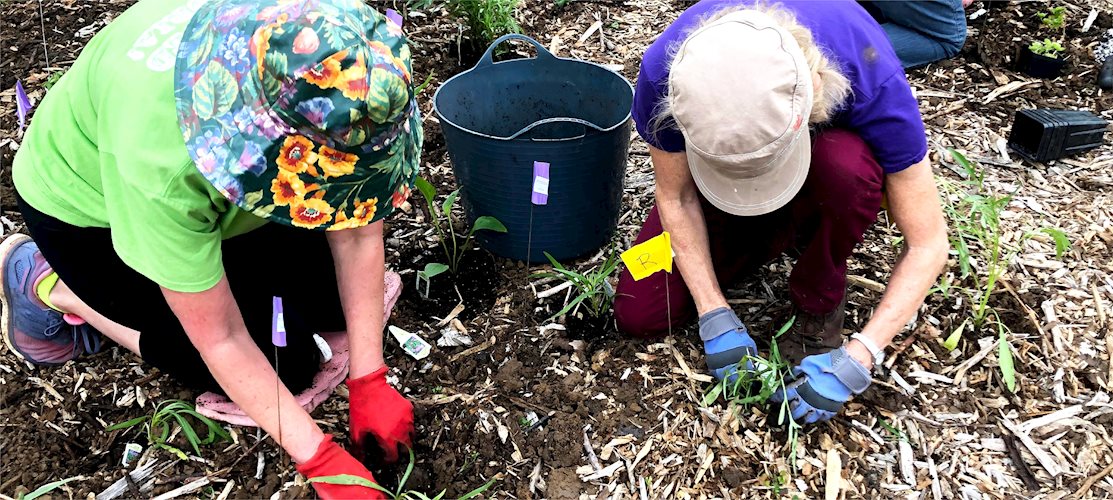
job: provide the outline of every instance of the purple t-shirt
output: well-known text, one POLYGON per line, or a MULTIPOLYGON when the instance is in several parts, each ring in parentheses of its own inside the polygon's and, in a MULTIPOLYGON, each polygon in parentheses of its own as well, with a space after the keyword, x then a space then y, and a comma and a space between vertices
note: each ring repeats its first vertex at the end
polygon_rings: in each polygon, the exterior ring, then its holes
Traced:
MULTIPOLYGON (((922 160, 927 152, 926 134, 920 112, 901 65, 884 32, 872 17, 854 0, 779 0, 779 4, 794 13, 801 24, 810 29, 816 42, 842 71, 852 84, 852 94, 827 126, 844 128, 858 133, 870 147, 875 157, 886 173, 898 172, 922 160)), ((701 20, 724 8, 754 4, 754 0, 703 0, 686 10, 648 49, 643 57, 634 98, 632 113, 638 132, 648 143, 661 150, 672 152, 684 151, 685 145, 681 132, 673 127, 651 132, 649 123, 658 105, 668 93, 669 52, 674 45, 679 46, 701 20)))

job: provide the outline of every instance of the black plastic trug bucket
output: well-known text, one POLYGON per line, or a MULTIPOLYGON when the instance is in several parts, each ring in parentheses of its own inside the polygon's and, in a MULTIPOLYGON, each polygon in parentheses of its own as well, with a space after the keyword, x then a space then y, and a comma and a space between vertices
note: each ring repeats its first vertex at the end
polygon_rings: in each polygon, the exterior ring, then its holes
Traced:
POLYGON ((469 223, 482 215, 494 216, 508 227, 506 234, 483 231, 475 234, 481 246, 500 256, 533 262, 545 262, 544 251, 563 261, 595 251, 609 240, 618 220, 630 134, 629 121, 634 89, 623 76, 594 63, 555 57, 532 38, 517 34, 502 36, 491 45, 475 67, 446 81, 434 95, 434 109, 440 121, 469 223), (538 57, 493 63, 493 48, 509 39, 523 39, 536 47, 538 57), (532 205, 534 161, 550 163, 548 204, 532 205))

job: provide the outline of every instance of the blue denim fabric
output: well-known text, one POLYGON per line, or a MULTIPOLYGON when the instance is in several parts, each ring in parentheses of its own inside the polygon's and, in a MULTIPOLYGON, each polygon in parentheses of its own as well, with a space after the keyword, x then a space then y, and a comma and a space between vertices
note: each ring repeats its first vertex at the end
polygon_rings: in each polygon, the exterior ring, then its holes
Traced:
POLYGON ((966 14, 961 0, 877 0, 868 2, 862 2, 878 21, 888 36, 903 66, 907 69, 921 66, 955 56, 963 47, 967 34, 966 14))

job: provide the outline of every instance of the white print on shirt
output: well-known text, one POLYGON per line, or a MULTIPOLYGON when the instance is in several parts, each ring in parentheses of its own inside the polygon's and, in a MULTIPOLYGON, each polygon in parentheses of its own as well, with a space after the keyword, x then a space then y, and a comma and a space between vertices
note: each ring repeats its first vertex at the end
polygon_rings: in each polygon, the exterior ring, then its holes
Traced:
POLYGON ((146 59, 147 68, 158 73, 173 70, 175 62, 177 50, 182 38, 183 25, 187 24, 199 8, 204 4, 207 0, 191 0, 185 5, 177 8, 155 23, 141 34, 127 53, 128 57, 136 62, 146 59), (157 46, 149 55, 146 50, 157 46), (160 44, 159 37, 167 36, 160 44))

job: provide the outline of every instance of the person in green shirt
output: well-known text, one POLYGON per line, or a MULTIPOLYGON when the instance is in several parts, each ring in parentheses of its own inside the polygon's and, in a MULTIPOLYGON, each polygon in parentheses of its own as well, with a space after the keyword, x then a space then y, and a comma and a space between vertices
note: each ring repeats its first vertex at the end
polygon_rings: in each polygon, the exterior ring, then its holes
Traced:
MULTIPOLYGON (((13 234, 0 245, 0 271, 3 339, 11 351, 35 364, 60 364, 100 349, 102 334, 191 387, 223 392, 287 451, 307 477, 350 473, 374 480, 366 468, 323 433, 293 395, 313 385, 322 359, 312 334, 345 337, 349 346, 350 435, 357 448, 397 459, 399 446, 409 446, 413 423, 412 405, 387 383, 382 339, 387 303, 382 220, 406 200, 418 170, 423 131, 411 74, 410 50, 400 25, 356 0, 141 0, 93 38, 69 71, 45 97, 14 161, 13 176, 22 213, 31 236, 13 234)), ((378 497, 371 488, 313 483, 323 498, 378 497)))

